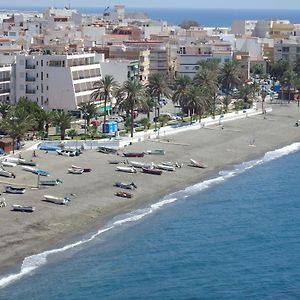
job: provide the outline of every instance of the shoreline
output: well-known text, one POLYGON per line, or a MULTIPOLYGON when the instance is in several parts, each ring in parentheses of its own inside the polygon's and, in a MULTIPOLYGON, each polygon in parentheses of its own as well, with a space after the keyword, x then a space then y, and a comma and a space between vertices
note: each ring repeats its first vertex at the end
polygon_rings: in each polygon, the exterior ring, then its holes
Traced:
MULTIPOLYGON (((166 148, 166 157, 154 156, 148 156, 144 159, 149 161, 170 160, 182 162, 184 166, 173 173, 165 173, 159 177, 140 173, 132 175, 115 171, 115 166, 107 164, 107 160, 115 156, 108 155, 92 152, 86 152, 78 158, 58 157, 53 153, 46 154, 41 151, 38 152, 38 162, 42 168, 54 173, 59 166, 60 170, 56 172, 57 178, 63 178, 63 185, 53 188, 27 191, 22 200, 16 201, 14 195, 5 196, 9 207, 14 202, 21 203, 25 201, 37 207, 37 211, 32 214, 15 213, 10 211, 10 207, 0 208, 1 219, 0 240, 0 248, 3 255, 0 259, 0 278, 17 271, 24 258, 30 255, 63 246, 82 237, 87 237, 109 223, 113 218, 157 202, 165 196, 211 178, 215 178, 220 171, 232 169, 234 165, 262 157, 265 153, 300 141, 300 129, 292 127, 297 117, 296 103, 288 106, 275 107, 265 121, 261 115, 241 120, 226 123, 224 130, 217 126, 213 126, 186 133, 185 135, 173 135, 167 138, 173 142, 179 141, 192 146, 184 146, 167 143, 158 144, 150 141, 143 142, 130 146, 130 151, 144 151, 150 148, 166 148), (116 180, 125 181, 134 181, 138 186, 137 192, 132 200, 116 198, 113 194, 117 189, 112 186, 116 180), (43 194, 69 194, 74 191, 77 196, 70 206, 59 206, 40 201, 43 194), (92 164, 93 170, 89 176, 84 174, 79 176, 66 174, 66 168, 72 164, 86 165, 92 164), (203 170, 186 166, 188 158, 202 159, 209 167, 203 170), (256 147, 248 147, 254 136, 257 143, 256 147), (73 186, 76 177, 77 187, 73 186), (100 185, 99 190, 95 188, 100 185)), ((32 184, 36 178, 32 175, 27 180, 27 172, 17 170, 17 179, 26 184, 32 184)), ((26 159, 29 153, 22 153, 26 159)))

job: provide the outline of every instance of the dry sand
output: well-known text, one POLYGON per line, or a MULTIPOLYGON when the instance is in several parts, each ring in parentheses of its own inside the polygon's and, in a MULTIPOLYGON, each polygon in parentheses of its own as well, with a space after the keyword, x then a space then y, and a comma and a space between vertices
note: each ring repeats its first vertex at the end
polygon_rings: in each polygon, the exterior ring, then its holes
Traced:
MULTIPOLYGON (((98 229, 115 216, 147 205, 163 196, 209 177, 214 176, 221 170, 238 163, 262 156, 267 151, 276 149, 300 140, 300 128, 294 125, 300 114, 300 109, 294 103, 285 106, 281 105, 273 105, 273 111, 267 115, 266 119, 261 115, 224 123, 224 130, 219 126, 213 126, 166 137, 167 140, 143 142, 129 146, 125 151, 144 151, 152 149, 166 149, 166 156, 152 155, 147 155, 143 158, 133 158, 128 160, 151 162, 170 161, 176 161, 184 165, 173 173, 165 172, 160 176, 139 173, 131 174, 116 171, 116 165, 108 164, 109 159, 124 159, 122 156, 109 155, 87 150, 78 157, 62 157, 53 152, 36 151, 38 157, 33 159, 37 161, 39 167, 50 172, 53 179, 59 178, 63 180, 63 184, 57 186, 37 189, 28 189, 24 195, 15 195, 3 194, 8 207, 0 208, 0 272, 4 273, 19 265, 25 257, 63 244, 85 233, 98 229), (118 189, 112 185, 116 181, 134 181, 138 187, 132 199, 120 198, 113 195, 118 189), (56 205, 42 201, 44 193, 57 196, 76 195, 68 206, 56 205), (72 164, 92 168, 92 172, 79 175, 68 174, 67 170, 72 164), (36 207, 35 213, 21 213, 11 211, 11 204, 31 205, 36 207), (203 161, 208 167, 204 169, 193 168, 188 166, 190 158, 203 161), (248 145, 255 139, 255 146, 248 145)), ((4 181, 36 186, 37 182, 37 176, 31 173, 23 171, 20 166, 12 168, 17 177, 13 179, 0 178, 4 181)), ((32 159, 32 151, 22 153, 23 158, 32 159)))

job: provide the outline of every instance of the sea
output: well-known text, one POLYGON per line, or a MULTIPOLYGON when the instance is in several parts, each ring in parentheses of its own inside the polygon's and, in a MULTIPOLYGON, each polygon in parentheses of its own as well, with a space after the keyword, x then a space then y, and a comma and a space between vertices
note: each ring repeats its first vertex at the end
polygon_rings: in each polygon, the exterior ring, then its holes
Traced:
POLYGON ((206 180, 159 199, 153 204, 127 214, 118 216, 102 228, 60 248, 54 249, 26 258, 19 272, 8 274, 0 279, 0 300, 28 299, 33 300, 124 299, 258 299, 300 299, 300 206, 299 189, 300 143, 295 143, 288 146, 268 152, 260 158, 233 166, 206 180))
MULTIPOLYGON (((186 20, 196 20, 201 26, 212 27, 230 27, 233 20, 272 20, 276 19, 287 20, 294 23, 300 23, 300 10, 294 9, 232 9, 225 8, 219 9, 200 9, 182 8, 178 9, 172 8, 134 8, 126 7, 126 11, 131 12, 144 12, 151 18, 155 20, 163 20, 168 21, 169 24, 174 25, 180 24, 186 20)), ((15 7, 0 5, 0 10, 3 11, 9 10, 24 11, 30 11, 43 12, 47 7, 27 7, 29 6, 21 7, 15 7)), ((77 9, 84 14, 90 14, 99 15, 103 13, 105 8, 101 7, 70 7, 77 9)))

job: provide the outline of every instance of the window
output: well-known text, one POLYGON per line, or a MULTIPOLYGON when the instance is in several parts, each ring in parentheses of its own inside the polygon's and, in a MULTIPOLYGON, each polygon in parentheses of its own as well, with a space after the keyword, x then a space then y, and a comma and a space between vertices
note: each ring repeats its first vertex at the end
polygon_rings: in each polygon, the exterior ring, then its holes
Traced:
POLYGON ((43 68, 43 60, 41 60, 41 65, 43 68))
POLYGON ((282 52, 289 52, 289 47, 282 47, 282 52))
POLYGON ((41 72, 41 80, 43 80, 43 72, 41 72))

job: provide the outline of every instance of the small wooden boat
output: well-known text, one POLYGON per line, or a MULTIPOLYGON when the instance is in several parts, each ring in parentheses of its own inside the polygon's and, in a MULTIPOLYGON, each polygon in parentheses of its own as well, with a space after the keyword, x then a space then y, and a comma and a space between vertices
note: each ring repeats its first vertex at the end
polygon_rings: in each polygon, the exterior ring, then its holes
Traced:
POLYGON ((63 149, 59 150, 56 150, 56 151, 59 155, 64 156, 70 157, 79 156, 81 152, 80 151, 79 149, 63 149))
POLYGON ((68 172, 72 174, 81 174, 85 171, 81 168, 77 168, 77 169, 72 168, 68 168, 68 172))
POLYGON ((143 174, 144 173, 155 175, 160 175, 162 174, 162 170, 160 170, 156 168, 152 167, 153 168, 147 168, 143 167, 142 170, 143 174))
POLYGON ((115 185, 117 187, 125 189, 130 189, 132 190, 137 188, 137 186, 132 182, 130 183, 116 182, 115 185))
POLYGON ((12 205, 12 209, 13 211, 26 212, 34 212, 35 208, 36 207, 30 206, 14 205, 12 205))
POLYGON ((98 147, 96 151, 99 152, 106 154, 115 154, 117 151, 117 149, 110 148, 108 147, 107 147, 102 146, 98 147))
POLYGON ((24 159, 19 159, 18 163, 19 165, 32 166, 36 166, 36 162, 31 161, 27 161, 24 159))
POLYGON ((138 171, 133 167, 123 166, 119 166, 115 169, 118 171, 130 173, 135 173, 138 171))
POLYGON ((70 203, 70 198, 66 197, 59 197, 48 195, 44 195, 44 201, 45 201, 61 205, 66 205, 69 201, 70 203))
POLYGON ((159 169, 167 171, 175 171, 176 167, 173 165, 166 165, 162 164, 158 164, 154 166, 158 169, 159 169))
POLYGON ((154 150, 147 150, 147 154, 152 155, 165 155, 166 151, 165 153, 165 150, 161 149, 156 149, 154 150))
POLYGON ((63 182, 59 179, 55 179, 57 180, 40 180, 39 184, 45 186, 55 186, 62 183, 63 182))
POLYGON ((5 160, 1 162, 2 165, 6 167, 13 167, 17 166, 17 164, 13 162, 10 162, 5 160))
POLYGON ((206 168, 205 164, 203 162, 194 160, 195 159, 190 159, 190 166, 200 168, 206 168))
POLYGON ((22 169, 26 171, 28 171, 41 176, 49 176, 50 174, 50 173, 41 169, 36 168, 29 166, 22 166, 22 169))
POLYGON ((5 191, 6 193, 19 194, 24 194, 26 190, 26 188, 20 187, 16 187, 9 185, 7 186, 5 186, 5 191))
POLYGON ((126 157, 144 157, 144 152, 123 152, 123 155, 126 157))
POLYGON ((126 163, 124 161, 116 160, 108 160, 108 163, 111 164, 115 164, 126 163))
POLYGON ((90 168, 83 168, 78 166, 72 165, 71 168, 76 169, 82 169, 84 173, 85 172, 90 172, 93 170, 90 168))
POLYGON ((134 196, 132 194, 124 191, 117 191, 115 194, 116 196, 128 198, 132 198, 134 196))
POLYGON ((0 168, 0 176, 6 177, 9 178, 15 178, 15 174, 4 169, 5 168, 0 168))

